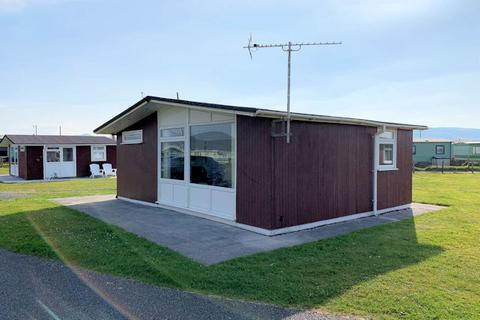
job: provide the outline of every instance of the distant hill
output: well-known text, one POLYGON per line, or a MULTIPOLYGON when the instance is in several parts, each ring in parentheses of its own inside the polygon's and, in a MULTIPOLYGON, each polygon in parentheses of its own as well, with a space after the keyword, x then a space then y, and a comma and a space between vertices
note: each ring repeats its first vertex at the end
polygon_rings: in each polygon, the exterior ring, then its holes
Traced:
POLYGON ((441 138, 453 140, 473 140, 480 141, 480 129, 466 128, 444 127, 440 127, 436 128, 432 128, 425 130, 420 133, 420 131, 414 131, 414 138, 441 138))

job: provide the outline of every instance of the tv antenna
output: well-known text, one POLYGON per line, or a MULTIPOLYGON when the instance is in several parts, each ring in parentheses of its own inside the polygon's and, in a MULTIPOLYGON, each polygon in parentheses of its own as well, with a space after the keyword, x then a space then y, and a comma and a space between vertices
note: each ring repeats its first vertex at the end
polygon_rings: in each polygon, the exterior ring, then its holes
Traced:
POLYGON ((296 43, 292 43, 290 40, 288 43, 278 44, 262 44, 252 43, 252 37, 250 34, 248 45, 243 47, 248 49, 249 53, 251 59, 253 59, 252 50, 256 51, 261 48, 280 48, 288 54, 288 73, 287 96, 287 117, 286 138, 286 142, 290 144, 290 123, 291 119, 290 108, 290 102, 291 80, 291 53, 294 52, 300 51, 303 46, 320 46, 341 45, 343 42, 316 42, 296 43))

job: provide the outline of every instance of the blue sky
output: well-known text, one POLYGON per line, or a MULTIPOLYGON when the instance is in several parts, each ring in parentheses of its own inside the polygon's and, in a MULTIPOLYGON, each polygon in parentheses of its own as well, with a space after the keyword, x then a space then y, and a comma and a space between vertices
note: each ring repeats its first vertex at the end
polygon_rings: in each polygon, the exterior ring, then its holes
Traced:
POLYGON ((397 1, 301 1, 194 1, 0 0, 0 133, 32 133, 32 125, 37 123, 40 134, 57 134, 60 123, 65 134, 91 133, 94 128, 140 99, 142 91, 149 95, 173 97, 178 90, 181 98, 209 102, 284 109, 286 97, 286 55, 279 49, 265 49, 255 52, 252 61, 243 47, 252 33, 254 42, 267 43, 291 41, 343 41, 344 45, 333 47, 307 47, 293 56, 292 111, 335 115, 440 126, 480 128, 480 53, 480 1, 409 0, 397 1))

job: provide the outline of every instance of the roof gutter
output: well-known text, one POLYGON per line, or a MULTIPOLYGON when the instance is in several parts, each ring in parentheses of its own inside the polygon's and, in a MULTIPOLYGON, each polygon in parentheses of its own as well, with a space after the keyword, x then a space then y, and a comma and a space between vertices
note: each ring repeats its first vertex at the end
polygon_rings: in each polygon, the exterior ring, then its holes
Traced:
MULTIPOLYGON (((376 127, 384 127, 404 129, 415 130, 426 130, 429 128, 426 126, 415 125, 405 124, 401 124, 384 122, 367 120, 350 118, 337 117, 314 115, 301 114, 295 113, 291 113, 291 119, 294 120, 306 121, 319 122, 330 123, 343 124, 358 125, 376 127)), ((286 112, 279 111, 259 110, 256 112, 256 116, 278 118, 283 118, 287 116, 286 112)))

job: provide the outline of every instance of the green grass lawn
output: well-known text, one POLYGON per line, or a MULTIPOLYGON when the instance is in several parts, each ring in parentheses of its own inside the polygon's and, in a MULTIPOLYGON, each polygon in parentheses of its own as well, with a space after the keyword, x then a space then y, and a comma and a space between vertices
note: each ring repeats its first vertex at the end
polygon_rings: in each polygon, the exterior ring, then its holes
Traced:
POLYGON ((105 179, 13 185, 0 184, 0 198, 19 197, 11 200, 0 200, 0 247, 17 252, 60 260, 67 264, 136 279, 149 283, 191 291, 304 308, 318 308, 328 312, 362 315, 378 318, 435 319, 477 319, 480 311, 480 174, 468 174, 414 173, 414 201, 449 205, 447 209, 392 224, 372 228, 312 243, 236 259, 212 266, 205 267, 174 252, 81 213, 55 204, 49 198, 114 193, 115 179, 105 179))
POLYGON ((9 169, 8 165, 2 165, 4 166, 0 166, 0 175, 5 175, 9 174, 9 169))

